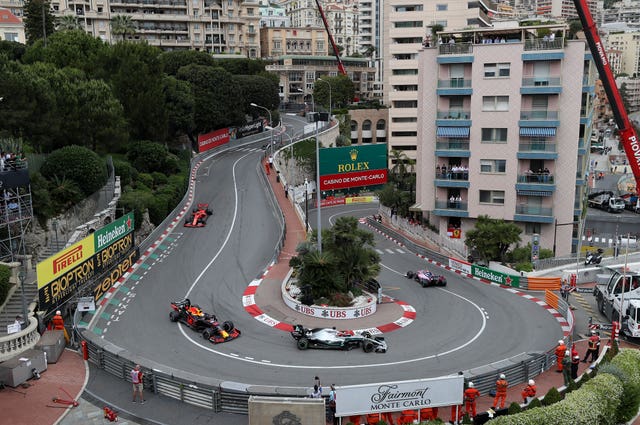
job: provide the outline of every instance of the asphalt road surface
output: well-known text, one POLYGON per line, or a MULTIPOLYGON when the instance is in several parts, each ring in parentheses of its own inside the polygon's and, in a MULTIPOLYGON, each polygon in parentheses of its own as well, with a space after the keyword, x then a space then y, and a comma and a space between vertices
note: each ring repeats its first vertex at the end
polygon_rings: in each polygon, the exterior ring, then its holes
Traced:
MULTIPOLYGON (((386 354, 313 350, 299 352, 290 334, 266 326, 252 318, 242 307, 241 297, 246 287, 271 261, 281 229, 278 215, 259 177, 262 142, 255 146, 237 148, 213 157, 202 165, 198 172, 194 202, 208 202, 214 211, 206 227, 195 229, 178 226, 141 268, 138 279, 125 282, 130 291, 125 297, 108 304, 92 329, 108 341, 156 364, 158 369, 175 368, 197 375, 246 384, 308 387, 312 376, 321 374, 324 382, 336 382, 340 385, 433 377, 470 369, 529 352, 545 352, 563 335, 559 324, 545 309, 511 292, 442 270, 438 270, 407 250, 376 234, 376 247, 382 256, 382 271, 379 278, 385 293, 411 304, 417 310, 417 317, 411 325, 384 335, 390 348, 386 354), (188 297, 208 312, 214 312, 220 320, 231 320, 243 333, 239 339, 215 346, 186 327, 169 321, 170 301, 188 297), (405 271, 429 268, 448 277, 446 288, 425 288, 404 277, 405 271)), ((336 207, 322 210, 323 226, 327 226, 340 215, 366 216, 373 214, 372 205, 336 207)))

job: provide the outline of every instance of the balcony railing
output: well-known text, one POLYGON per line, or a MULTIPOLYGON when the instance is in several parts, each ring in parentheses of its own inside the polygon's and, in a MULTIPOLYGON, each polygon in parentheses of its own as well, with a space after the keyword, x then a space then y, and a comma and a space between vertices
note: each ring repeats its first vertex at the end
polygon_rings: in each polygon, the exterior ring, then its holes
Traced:
POLYGON ((556 153, 556 143, 548 142, 519 142, 519 152, 539 152, 556 153))
POLYGON ((471 79, 455 78, 450 79, 438 80, 438 88, 471 88, 471 79))
POLYGON ((564 47, 564 38, 559 37, 552 40, 544 40, 542 37, 541 39, 525 40, 524 50, 527 51, 550 50, 562 50, 564 47))
POLYGON ((470 147, 470 141, 466 141, 452 140, 446 139, 436 141, 436 150, 461 150, 468 151, 470 147))
POLYGON ((528 174, 517 175, 517 182, 520 183, 545 184, 549 184, 551 185, 555 184, 554 177, 552 174, 540 173, 532 173, 528 174))
POLYGON ((473 45, 470 43, 458 43, 452 44, 446 43, 448 44, 440 44, 438 47, 439 51, 439 55, 444 55, 465 54, 471 54, 473 51, 473 45))
POLYGON ((466 211, 467 209, 467 202, 446 200, 448 201, 446 201, 436 200, 435 204, 435 208, 438 209, 446 209, 461 210, 466 211))
POLYGON ((523 77, 522 82, 522 87, 535 87, 556 86, 561 86, 561 81, 560 77, 538 76, 540 77, 534 76, 532 77, 523 77))
POLYGON ((458 120, 462 119, 466 120, 470 119, 470 110, 451 110, 447 111, 437 111, 437 119, 447 119, 458 120))
POLYGON ((528 215, 543 216, 553 216, 553 210, 552 208, 536 206, 524 205, 516 205, 516 214, 528 215))
POLYGON ((468 175, 469 175, 468 171, 459 171, 454 172, 450 171, 444 172, 445 173, 436 171, 436 179, 441 180, 449 180, 464 181, 468 181, 468 175))
POLYGON ((520 120, 558 120, 558 111, 544 110, 522 110, 520 113, 520 120))

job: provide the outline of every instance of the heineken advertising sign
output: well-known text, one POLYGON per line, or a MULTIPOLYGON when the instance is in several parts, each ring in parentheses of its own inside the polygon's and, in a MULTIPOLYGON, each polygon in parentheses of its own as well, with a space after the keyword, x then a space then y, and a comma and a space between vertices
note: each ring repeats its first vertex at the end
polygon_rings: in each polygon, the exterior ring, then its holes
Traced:
POLYGON ((133 231, 134 227, 134 216, 133 212, 130 212, 113 222, 94 232, 94 241, 95 247, 94 252, 98 252, 112 243, 133 231))
POLYGON ((331 190, 363 186, 381 185, 387 182, 388 165, 387 160, 387 144, 372 144, 368 145, 356 145, 341 147, 320 149, 320 191, 331 190))
POLYGON ((515 276, 509 275, 496 271, 486 268, 475 265, 472 265, 472 272, 471 274, 475 277, 493 282, 502 285, 519 288, 519 276, 515 276))

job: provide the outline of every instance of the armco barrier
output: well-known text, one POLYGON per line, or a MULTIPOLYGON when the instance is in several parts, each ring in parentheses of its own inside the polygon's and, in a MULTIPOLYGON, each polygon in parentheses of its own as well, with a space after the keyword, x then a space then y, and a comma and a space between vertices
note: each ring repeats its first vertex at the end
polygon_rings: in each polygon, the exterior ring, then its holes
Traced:
MULTIPOLYGON (((145 375, 144 384, 146 390, 193 405, 221 412, 248 414, 248 401, 250 396, 307 397, 307 387, 275 387, 236 383, 172 369, 168 366, 155 364, 151 359, 136 358, 133 354, 104 340, 91 332, 80 332, 75 329, 78 340, 86 340, 89 357, 89 361, 107 372, 124 380, 130 380, 130 371, 136 362, 141 365, 145 375)), ((525 382, 550 368, 556 362, 553 349, 545 353, 522 354, 515 357, 463 372, 466 379, 472 380, 481 393, 486 394, 494 388, 497 375, 505 372, 511 385, 525 382)), ((400 241, 410 250, 436 261, 444 265, 448 264, 448 257, 431 251, 414 243, 398 233, 381 225, 373 220, 369 220, 370 224, 400 241)), ((169 225, 182 208, 187 198, 186 194, 184 200, 151 235, 140 248, 150 246, 169 225)), ((258 173, 263 176, 265 185, 275 211, 282 216, 271 188, 258 165, 258 173)), ((284 241, 284 229, 276 246, 274 256, 276 260, 284 241)), ((230 147, 224 146, 213 152, 222 152, 230 147)))

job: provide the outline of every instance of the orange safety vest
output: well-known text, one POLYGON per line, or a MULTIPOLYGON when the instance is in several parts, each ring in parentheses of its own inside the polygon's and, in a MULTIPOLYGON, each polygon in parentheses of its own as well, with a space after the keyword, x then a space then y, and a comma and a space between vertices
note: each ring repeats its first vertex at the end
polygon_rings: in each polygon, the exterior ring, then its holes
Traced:
POLYGON ((52 317, 53 329, 56 330, 64 330, 64 319, 59 315, 54 315, 53 319, 52 317))
POLYGON ((469 388, 464 391, 464 401, 467 402, 474 402, 476 398, 480 396, 480 395, 479 391, 475 388, 469 388))
POLYGON ((528 397, 534 397, 536 396, 536 392, 537 390, 535 385, 531 386, 532 385, 528 385, 524 388, 523 393, 528 397))
POLYGON ((506 380, 502 379, 501 379, 496 382, 496 393, 501 394, 505 394, 507 391, 508 384, 506 380))
POLYGON ((558 345, 555 351, 555 355, 560 359, 564 357, 567 349, 567 348, 564 344, 562 345, 558 345))

